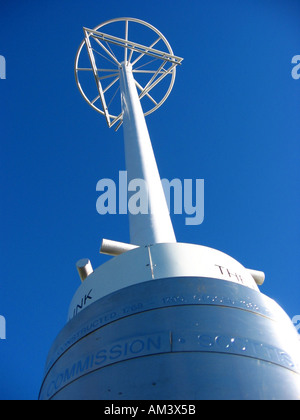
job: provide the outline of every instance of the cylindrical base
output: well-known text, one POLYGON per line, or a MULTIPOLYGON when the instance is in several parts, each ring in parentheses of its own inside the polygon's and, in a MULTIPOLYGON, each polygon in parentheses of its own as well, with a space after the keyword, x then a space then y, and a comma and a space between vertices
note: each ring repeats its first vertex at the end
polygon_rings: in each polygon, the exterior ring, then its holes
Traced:
POLYGON ((300 400, 300 345, 298 335, 287 315, 273 300, 244 286, 220 280, 203 278, 170 278, 141 283, 121 290, 101 299, 88 307, 67 324, 56 340, 49 354, 44 380, 40 394, 40 400, 248 400, 300 400))

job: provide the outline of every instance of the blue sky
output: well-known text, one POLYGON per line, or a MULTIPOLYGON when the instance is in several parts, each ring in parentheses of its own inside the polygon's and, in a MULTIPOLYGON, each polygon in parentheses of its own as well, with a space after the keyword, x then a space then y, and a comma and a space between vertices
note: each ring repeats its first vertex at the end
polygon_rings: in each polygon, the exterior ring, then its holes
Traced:
POLYGON ((247 267, 266 271, 266 282, 261 291, 276 300, 291 317, 300 313, 299 273, 300 225, 299 171, 300 139, 299 131, 300 81, 291 77, 293 56, 300 54, 300 4, 298 0, 190 0, 186 2, 175 0, 128 1, 76 0, 1 0, 0 53, 7 61, 7 80, 0 80, 1 117, 0 154, 1 191, 0 214, 1 248, 0 313, 7 321, 7 340, 0 341, 0 399, 36 399, 42 379, 44 364, 52 342, 65 324, 69 304, 80 283, 75 266, 77 259, 88 257, 95 268, 108 259, 98 253, 102 238, 129 241, 128 216, 100 216, 96 210, 96 183, 103 178, 118 179, 118 172, 125 169, 122 129, 117 133, 108 129, 104 119, 87 105, 80 95, 75 83, 73 69, 76 51, 83 38, 82 26, 94 27, 106 20, 123 16, 135 17, 153 24, 168 38, 176 55, 184 57, 184 64, 178 71, 174 89, 164 106, 147 118, 148 125, 161 176, 170 179, 205 179, 205 222, 199 226, 185 226, 185 216, 172 216, 178 241, 205 245, 218 249, 230 255, 247 267))

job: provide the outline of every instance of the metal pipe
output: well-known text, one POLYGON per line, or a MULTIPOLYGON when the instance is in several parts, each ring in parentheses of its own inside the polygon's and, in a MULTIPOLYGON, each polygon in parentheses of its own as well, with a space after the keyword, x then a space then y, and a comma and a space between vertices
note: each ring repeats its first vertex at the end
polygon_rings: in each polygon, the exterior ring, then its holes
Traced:
POLYGON ((82 282, 84 282, 87 277, 91 274, 93 273, 93 269, 91 263, 89 259, 80 259, 76 264, 76 266, 77 270, 82 282))
POLYGON ((247 269, 248 271, 254 279, 256 283, 258 286, 262 286, 264 284, 265 280, 265 274, 264 272, 250 269, 247 269))
MULTIPOLYGON (((146 193, 140 192, 142 195, 141 199, 146 200, 148 205, 148 211, 132 215, 129 207, 130 239, 131 243, 142 246, 159 243, 175 243, 176 240, 167 204, 162 185, 144 115, 140 101, 132 71, 132 64, 123 62, 120 68, 120 79, 121 99, 123 114, 123 123, 125 147, 126 164, 128 175, 128 182, 135 180, 145 180, 145 185, 146 193)), ((131 197, 135 194, 131 193, 131 197)))
POLYGON ((115 241, 104 239, 103 238, 102 244, 100 249, 100 253, 103 254, 114 256, 118 256, 124 253, 132 250, 138 248, 138 246, 130 244, 115 241))

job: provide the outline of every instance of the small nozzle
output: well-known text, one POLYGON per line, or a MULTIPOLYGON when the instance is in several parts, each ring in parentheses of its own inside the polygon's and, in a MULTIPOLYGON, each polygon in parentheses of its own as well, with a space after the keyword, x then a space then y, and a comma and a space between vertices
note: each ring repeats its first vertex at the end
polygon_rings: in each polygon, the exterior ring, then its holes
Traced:
POLYGON ((251 275, 255 281, 258 286, 262 286, 264 284, 265 280, 265 274, 264 272, 250 269, 247 269, 248 271, 251 275))
POLYGON ((76 267, 77 269, 82 282, 84 282, 87 277, 91 274, 93 273, 93 269, 91 263, 89 259, 81 259, 76 263, 76 267))
POLYGON ((108 239, 103 239, 100 251, 100 253, 113 256, 117 256, 134 249, 138 248, 138 246, 115 241, 107 240, 108 239))

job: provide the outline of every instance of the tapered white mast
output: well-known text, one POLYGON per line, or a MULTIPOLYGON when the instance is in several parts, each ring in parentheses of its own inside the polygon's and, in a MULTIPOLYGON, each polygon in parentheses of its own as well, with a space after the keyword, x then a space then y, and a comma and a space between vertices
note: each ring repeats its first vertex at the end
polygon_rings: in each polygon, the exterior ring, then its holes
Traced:
POLYGON ((126 166, 128 174, 128 180, 129 182, 135 179, 141 179, 145 181, 145 188, 148 198, 148 210, 147 214, 133 214, 129 213, 130 225, 130 238, 132 244, 141 245, 146 245, 158 243, 169 243, 176 242, 176 240, 158 170, 152 146, 145 119, 132 72, 132 65, 128 62, 123 62, 120 71, 120 82, 121 98, 123 114, 123 124, 125 147, 126 166))
POLYGON ((156 110, 165 101, 174 85, 176 66, 181 63, 182 59, 175 56, 167 40, 157 29, 145 22, 130 18, 122 18, 107 22, 92 30, 85 28, 85 41, 81 46, 77 55, 75 72, 78 86, 81 92, 90 105, 105 116, 109 127, 116 125, 118 129, 123 124, 125 148, 126 167, 128 175, 128 183, 143 180, 143 190, 140 190, 140 195, 144 205, 138 214, 134 214, 129 207, 130 235, 131 243, 138 246, 162 243, 175 243, 176 239, 154 154, 145 118, 145 116, 156 110), (141 45, 129 39, 130 30, 129 23, 135 24, 155 34, 154 40, 148 45, 141 45), (97 89, 97 96, 92 100, 88 99, 79 79, 79 74, 88 71, 93 73, 97 89), (167 75, 171 78, 167 92, 160 102, 154 99, 151 92, 167 75), (111 24, 124 24, 124 39, 101 31, 105 25, 112 29, 111 24), (121 112, 115 115, 110 112, 109 108, 119 90, 121 95, 121 112), (84 44, 88 53, 91 68, 80 67, 79 60, 84 44), (99 55, 110 61, 114 68, 109 69, 98 66, 99 55), (153 106, 147 113, 143 110, 141 101, 145 97, 153 106), (147 83, 142 86, 135 78, 141 74, 148 76, 147 83), (107 95, 111 88, 117 86, 117 90, 110 101, 107 95), (141 60, 145 57, 150 58, 149 63, 141 65, 141 60), (154 62, 159 63, 155 70, 147 65, 154 62), (121 61, 115 50, 116 45, 121 51, 121 61), (103 83, 109 79, 109 84, 105 87, 103 83), (160 46, 163 50, 154 48, 160 46), (100 46, 101 53, 97 50, 100 46))

